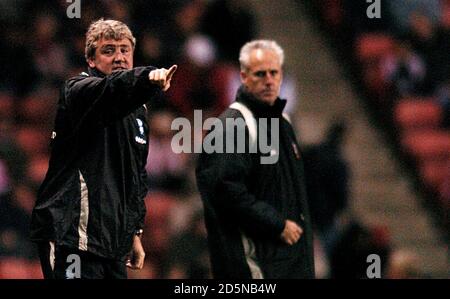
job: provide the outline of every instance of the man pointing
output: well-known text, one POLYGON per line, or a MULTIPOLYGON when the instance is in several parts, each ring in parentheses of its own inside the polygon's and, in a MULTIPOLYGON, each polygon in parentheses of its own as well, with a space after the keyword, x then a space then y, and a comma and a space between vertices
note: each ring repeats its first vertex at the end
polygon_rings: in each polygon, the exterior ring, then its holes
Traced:
POLYGON ((177 66, 173 66, 169 69, 157 69, 150 66, 133 68, 133 57, 136 41, 129 28, 120 21, 101 19, 91 24, 86 34, 85 54, 89 70, 66 81, 62 89, 51 142, 51 156, 47 175, 39 190, 38 197, 32 216, 31 239, 38 243, 40 259, 45 278, 127 278, 126 266, 137 270, 143 267, 145 255, 140 239, 145 215, 144 197, 147 191, 145 166, 148 152, 148 131, 145 103, 157 101, 161 92, 168 89, 177 66), (76 272, 71 270, 68 256, 79 257, 80 264, 76 272))

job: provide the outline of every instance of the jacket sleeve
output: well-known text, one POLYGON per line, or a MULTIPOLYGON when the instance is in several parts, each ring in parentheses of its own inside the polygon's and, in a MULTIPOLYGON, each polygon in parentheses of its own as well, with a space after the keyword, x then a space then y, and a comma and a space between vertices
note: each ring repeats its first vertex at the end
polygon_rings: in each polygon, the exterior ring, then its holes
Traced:
POLYGON ((147 211, 145 203, 145 198, 147 194, 148 190, 147 181, 147 174, 145 170, 145 168, 142 168, 140 172, 141 179, 143 183, 143 185, 141 188, 140 193, 138 198, 139 204, 139 217, 137 223, 137 230, 142 229, 144 228, 145 224, 145 219, 147 211))
POLYGON ((65 91, 66 105, 70 112, 74 124, 91 124, 98 121, 107 122, 123 117, 136 109, 140 106, 149 101, 157 101, 161 93, 161 88, 156 85, 150 83, 148 79, 148 74, 155 67, 137 67, 130 70, 115 72, 102 78, 98 77, 85 77, 79 76, 67 81, 65 91))
POLYGON ((214 208, 218 214, 226 214, 226 217, 230 223, 237 222, 239 226, 244 232, 255 235, 263 235, 278 238, 284 229, 285 221, 280 213, 273 207, 262 200, 258 200, 250 191, 248 185, 251 178, 252 158, 250 153, 237 153, 232 153, 202 153, 197 167, 197 183, 203 199, 208 201, 214 208))

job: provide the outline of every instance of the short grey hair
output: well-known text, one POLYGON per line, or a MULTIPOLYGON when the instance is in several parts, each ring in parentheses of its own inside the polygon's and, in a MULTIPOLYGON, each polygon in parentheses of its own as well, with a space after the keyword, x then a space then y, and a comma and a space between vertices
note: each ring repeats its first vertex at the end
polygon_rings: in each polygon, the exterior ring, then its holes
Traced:
POLYGON ((240 65, 241 71, 247 71, 249 66, 250 60, 250 53, 254 50, 260 49, 263 50, 270 50, 276 53, 279 58, 280 64, 282 66, 284 62, 284 51, 281 47, 276 41, 270 40, 255 40, 248 42, 241 48, 239 58, 240 65))
POLYGON ((102 38, 119 40, 125 38, 129 39, 132 45, 133 51, 136 44, 136 39, 127 25, 119 21, 115 20, 105 20, 101 18, 90 25, 86 35, 85 54, 85 58, 88 60, 94 57, 98 42, 102 38))

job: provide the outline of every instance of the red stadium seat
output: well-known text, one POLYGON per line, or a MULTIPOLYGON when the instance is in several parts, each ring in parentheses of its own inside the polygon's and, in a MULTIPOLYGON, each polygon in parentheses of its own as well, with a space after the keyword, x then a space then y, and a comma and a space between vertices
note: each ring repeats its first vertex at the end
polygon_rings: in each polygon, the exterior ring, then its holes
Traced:
POLYGON ((16 141, 20 147, 27 155, 30 159, 33 155, 40 154, 45 154, 48 152, 48 148, 50 141, 51 133, 45 130, 39 129, 34 127, 30 125, 31 126, 26 126, 18 127, 15 133, 16 141))
POLYGON ((359 61, 364 63, 373 60, 377 60, 386 55, 390 53, 393 49, 394 42, 393 38, 389 35, 382 33, 366 33, 358 37, 355 43, 355 49, 356 55, 359 61))
POLYGON ((419 166, 420 173, 422 178, 423 178, 425 183, 431 188, 436 191, 439 191, 440 187, 444 182, 448 174, 449 164, 442 161, 423 161, 419 166))
POLYGON ((35 126, 44 127, 50 125, 52 125, 56 110, 56 103, 58 96, 49 92, 40 92, 42 93, 33 94, 23 99, 20 103, 20 107, 18 112, 21 119, 24 123, 31 124, 35 126))
POLYGON ((395 105, 394 112, 394 120, 400 130, 429 128, 438 128, 442 120, 443 114, 442 108, 436 101, 431 98, 406 98, 401 100, 395 105))
POLYGON ((49 156, 44 154, 45 155, 33 155, 28 164, 27 170, 26 172, 29 179, 35 184, 40 185, 43 181, 45 177, 48 168, 49 162, 49 156))
POLYGON ((376 98, 380 100, 382 105, 386 104, 384 101, 388 94, 388 87, 382 74, 380 62, 381 63, 382 58, 392 53, 394 47, 395 41, 390 35, 383 33, 366 33, 361 35, 356 39, 354 47, 355 47, 355 55, 357 59, 362 65, 362 73, 364 84, 376 98))
POLYGON ((411 131, 407 131, 402 134, 401 141, 402 144, 407 151, 418 159, 423 160, 447 160, 450 156, 450 132, 442 130, 425 129, 423 130, 411 131))
POLYGON ((29 261, 25 259, 21 258, 7 257, 9 258, 0 258, 0 278, 5 279, 39 279, 43 278, 43 277, 40 265, 38 261, 29 261))

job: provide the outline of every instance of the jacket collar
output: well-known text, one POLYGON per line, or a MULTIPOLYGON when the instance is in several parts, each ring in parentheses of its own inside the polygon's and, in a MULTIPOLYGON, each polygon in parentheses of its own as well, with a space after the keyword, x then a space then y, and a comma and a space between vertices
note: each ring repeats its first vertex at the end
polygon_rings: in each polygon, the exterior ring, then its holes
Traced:
POLYGON ((100 77, 102 78, 106 76, 106 75, 101 72, 95 68, 88 67, 88 72, 89 76, 100 77))
POLYGON ((287 101, 278 97, 275 101, 274 105, 270 105, 257 99, 251 94, 247 92, 245 86, 241 85, 237 93, 236 97, 236 101, 245 104, 254 114, 258 116, 273 117, 279 117, 281 116, 287 101))

